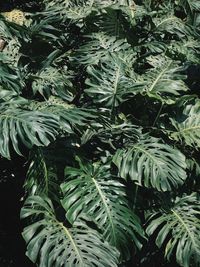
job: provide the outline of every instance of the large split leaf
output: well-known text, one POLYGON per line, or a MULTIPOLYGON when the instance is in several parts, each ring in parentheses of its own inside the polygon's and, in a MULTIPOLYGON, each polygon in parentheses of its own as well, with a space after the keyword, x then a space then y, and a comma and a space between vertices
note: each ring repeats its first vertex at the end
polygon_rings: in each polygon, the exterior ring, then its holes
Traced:
POLYGON ((38 263, 38 267, 69 267, 67 266, 81 267, 85 266, 92 267, 117 267, 117 263, 119 254, 116 250, 107 243, 102 241, 100 234, 88 226, 84 220, 80 220, 75 222, 71 228, 57 219, 52 203, 47 197, 32 196, 27 199, 21 212, 21 218, 34 218, 34 222, 25 228, 23 232, 23 236, 27 244, 27 255, 34 263, 38 263))
POLYGON ((26 192, 30 195, 38 195, 40 196, 45 195, 51 198, 52 199, 59 201, 59 188, 58 179, 55 166, 54 166, 48 162, 48 158, 47 157, 46 158, 42 149, 37 147, 31 151, 29 159, 29 168, 27 173, 27 177, 24 185, 26 192))
POLYGON ((156 243, 158 247, 165 246, 165 256, 169 259, 175 253, 177 261, 183 267, 195 266, 199 266, 198 263, 200 263, 200 239, 199 235, 200 229, 200 204, 194 193, 193 195, 182 197, 184 198, 178 198, 173 207, 166 210, 162 210, 154 213, 150 216, 149 220, 149 224, 147 228, 147 234, 150 235, 157 234, 156 243))
POLYGON ((17 108, 10 108, 6 110, 1 110, 0 117, 0 152, 2 156, 9 158, 10 156, 10 151, 11 145, 18 154, 21 154, 20 149, 20 143, 30 148, 34 145, 39 146, 47 146, 50 142, 54 140, 58 132, 59 126, 58 122, 58 118, 52 114, 49 114, 36 111, 28 111, 17 108))
POLYGON ((163 102, 170 104, 174 103, 174 99, 179 96, 183 92, 189 90, 184 82, 186 77, 183 73, 184 69, 171 59, 166 57, 157 56, 155 57, 149 57, 148 62, 154 67, 146 72, 142 77, 144 84, 144 90, 149 97, 155 98, 163 102))
POLYGON ((186 173, 185 171, 186 167, 185 156, 178 150, 166 144, 162 143, 160 139, 149 137, 146 135, 144 139, 142 139, 137 143, 129 144, 129 146, 125 149, 118 150, 114 156, 113 161, 118 168, 121 177, 125 178, 129 177, 138 184, 147 187, 152 187, 160 191, 164 191, 171 190, 179 185, 183 184, 186 178, 186 173))
POLYGON ((50 92, 54 95, 58 95, 62 98, 68 101, 72 101, 74 96, 73 94, 74 92, 72 85, 70 81, 70 77, 67 73, 59 71, 57 68, 52 67, 48 67, 41 70, 41 71, 36 74, 31 76, 33 80, 32 86, 34 94, 37 92, 45 96, 49 96, 50 92))
POLYGON ((80 168, 73 168, 67 167, 65 171, 66 177, 66 181, 61 186, 64 196, 62 203, 66 211, 66 216, 70 222, 75 221, 77 217, 84 213, 91 217, 95 221, 102 232, 105 239, 111 244, 117 247, 125 258, 129 258, 130 254, 130 240, 134 241, 135 245, 139 247, 142 246, 138 238, 139 236, 143 236, 143 234, 138 218, 131 210, 128 205, 124 185, 110 174, 109 170, 109 166, 100 166, 97 164, 84 163, 80 162, 80 168))
POLYGON ((180 38, 184 37, 185 36, 189 33, 190 29, 186 24, 185 21, 175 15, 174 9, 169 5, 168 9, 166 6, 163 8, 166 8, 166 14, 159 15, 161 14, 157 13, 157 16, 153 18, 153 21, 155 25, 155 31, 163 32, 167 32, 171 34, 176 35, 180 38))
POLYGON ((75 128, 83 126, 87 126, 90 121, 94 120, 97 116, 96 112, 92 109, 83 108, 79 108, 71 104, 69 104, 65 101, 57 97, 52 96, 46 101, 41 102, 31 101, 28 107, 27 105, 26 107, 32 110, 37 110, 49 113, 58 116, 61 129, 66 132, 69 133, 73 133, 72 127, 73 128, 75 128))
POLYGON ((109 58, 110 56, 120 52, 121 51, 126 52, 124 51, 129 51, 130 47, 130 46, 125 39, 118 39, 115 37, 106 35, 105 33, 99 32, 100 33, 95 33, 87 36, 87 42, 78 49, 74 57, 78 63, 89 65, 93 65, 98 64, 100 60, 103 61, 109 58))
POLYGON ((186 105, 181 116, 177 116, 177 118, 171 118, 172 125, 173 125, 176 130, 171 134, 171 137, 176 140, 180 140, 185 142, 187 145, 195 147, 200 147, 200 102, 196 101, 195 105, 190 104, 186 105))
POLYGON ((85 82, 89 86, 86 90, 86 93, 93 98, 93 101, 110 108, 113 108, 119 106, 119 104, 141 91, 141 89, 137 87, 136 79, 136 75, 133 73, 127 73, 126 66, 121 60, 117 59, 111 57, 110 60, 100 66, 101 68, 90 66, 88 68, 89 79, 85 82))

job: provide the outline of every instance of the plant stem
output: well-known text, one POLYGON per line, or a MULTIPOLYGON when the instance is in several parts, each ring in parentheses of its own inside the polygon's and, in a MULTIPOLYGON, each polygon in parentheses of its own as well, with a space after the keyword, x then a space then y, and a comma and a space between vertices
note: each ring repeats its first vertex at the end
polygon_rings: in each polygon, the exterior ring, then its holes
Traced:
POLYGON ((154 127, 156 123, 159 118, 162 111, 164 105, 163 102, 162 103, 156 117, 152 126, 154 127))

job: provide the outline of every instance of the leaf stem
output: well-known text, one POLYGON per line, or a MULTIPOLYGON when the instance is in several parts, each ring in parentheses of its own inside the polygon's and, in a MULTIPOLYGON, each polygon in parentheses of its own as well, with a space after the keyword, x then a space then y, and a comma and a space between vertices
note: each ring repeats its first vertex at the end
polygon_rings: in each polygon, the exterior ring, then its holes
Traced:
POLYGON ((159 118, 162 111, 164 105, 163 102, 162 103, 156 117, 154 121, 152 126, 154 127, 156 123, 159 118))

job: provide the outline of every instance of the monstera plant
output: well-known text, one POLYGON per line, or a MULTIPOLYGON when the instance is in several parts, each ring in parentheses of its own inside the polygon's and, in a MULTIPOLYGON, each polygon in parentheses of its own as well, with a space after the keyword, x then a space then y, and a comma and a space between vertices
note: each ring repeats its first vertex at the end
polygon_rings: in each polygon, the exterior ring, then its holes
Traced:
POLYGON ((33 12, 30 7, 26 10, 25 5, 8 12, 2 12, 0 18, 0 151, 2 157, 12 160, 13 155, 17 154, 26 159, 29 166, 24 186, 25 192, 24 205, 21 211, 21 218, 25 227, 22 234, 27 244, 27 255, 37 267, 87 267, 143 266, 148 263, 150 258, 159 254, 163 259, 162 267, 168 262, 178 262, 176 266, 189 267, 196 267, 200 265, 200 202, 199 198, 200 182, 200 97, 199 89, 200 57, 200 1, 196 0, 63 0, 42 0, 36 4, 40 7, 37 12, 33 12))

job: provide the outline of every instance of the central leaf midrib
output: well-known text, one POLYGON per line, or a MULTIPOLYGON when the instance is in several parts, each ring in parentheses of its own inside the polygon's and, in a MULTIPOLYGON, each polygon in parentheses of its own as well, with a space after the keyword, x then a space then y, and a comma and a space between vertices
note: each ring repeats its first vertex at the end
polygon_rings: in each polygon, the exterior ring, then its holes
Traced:
POLYGON ((71 234, 67 228, 63 225, 64 224, 60 222, 57 224, 59 224, 66 234, 71 242, 73 247, 74 247, 75 252, 77 253, 78 257, 79 258, 82 265, 80 266, 84 266, 84 262, 82 257, 76 244, 71 234))
POLYGON ((134 148, 140 151, 149 156, 149 158, 151 158, 154 163, 155 161, 155 163, 158 167, 161 171, 162 169, 162 167, 157 163, 160 162, 157 158, 152 156, 147 150, 140 148, 142 147, 134 146, 134 148))
POLYGON ((113 92, 113 96, 112 111, 114 109, 115 105, 117 91, 118 85, 120 74, 120 68, 118 67, 116 71, 115 79, 114 83, 113 92))
POLYGON ((198 248, 195 242, 195 240, 192 233, 190 231, 186 224, 179 214, 174 210, 172 208, 172 212, 179 221, 184 227, 190 238, 194 248, 198 253, 198 248))
POLYGON ((181 129, 178 131, 179 133, 188 131, 196 129, 200 129, 200 125, 196 126, 188 127, 187 128, 181 129))
POLYGON ((45 190, 48 197, 49 194, 49 183, 48 176, 48 172, 47 168, 46 163, 42 157, 42 161, 41 161, 43 166, 44 172, 45 186, 45 190))
POLYGON ((154 81, 148 90, 148 92, 151 92, 154 88, 160 79, 170 66, 172 62, 171 60, 167 65, 166 69, 165 67, 164 70, 161 71, 161 72, 154 81))
POLYGON ((107 212, 107 213, 111 226, 114 239, 114 245, 116 244, 116 240, 115 229, 112 219, 111 213, 109 208, 106 202, 105 197, 96 180, 92 177, 91 178, 101 198, 107 212))
POLYGON ((118 84, 120 73, 120 68, 118 67, 116 71, 115 81, 114 84, 114 94, 115 96, 117 91, 118 85, 118 84))
POLYGON ((156 27, 157 28, 158 28, 164 23, 171 20, 178 20, 177 17, 173 16, 170 17, 165 19, 160 22, 156 27))
POLYGON ((28 125, 32 125, 32 122, 28 121, 26 121, 26 120, 16 116, 12 115, 9 115, 4 114, 0 115, 1 118, 6 117, 4 118, 9 118, 13 119, 17 121, 22 121, 20 122, 24 123, 28 125))

